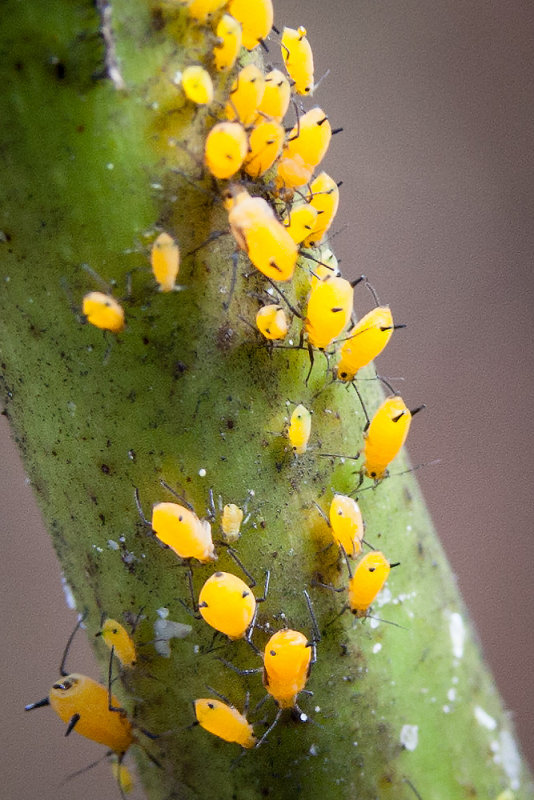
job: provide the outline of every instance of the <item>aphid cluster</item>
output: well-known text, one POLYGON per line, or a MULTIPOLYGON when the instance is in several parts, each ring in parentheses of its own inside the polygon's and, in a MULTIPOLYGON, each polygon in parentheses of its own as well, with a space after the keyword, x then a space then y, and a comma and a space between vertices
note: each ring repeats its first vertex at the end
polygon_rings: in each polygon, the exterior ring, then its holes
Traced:
MULTIPOLYGON (((327 115, 318 105, 304 111, 301 99, 314 94, 314 59, 305 28, 286 29, 270 38, 270 56, 277 41, 280 65, 265 72, 254 62, 240 68, 237 60, 242 46, 250 50, 266 43, 273 25, 272 0, 180 0, 193 25, 203 26, 215 38, 210 69, 193 64, 183 69, 179 82, 187 102, 212 109, 213 123, 204 141, 203 162, 224 204, 235 245, 233 288, 240 251, 260 274, 272 302, 274 290, 277 302, 263 303, 247 327, 254 328, 271 348, 281 347, 296 319, 300 327, 300 348, 307 348, 311 362, 305 384, 309 381, 316 350, 337 361, 332 379, 355 387, 359 371, 373 361, 387 345, 396 327, 389 306, 377 305, 357 323, 353 312, 355 284, 368 281, 364 276, 351 283, 340 275, 335 257, 325 241, 339 206, 339 184, 319 167, 334 135, 327 115), (217 98, 212 74, 237 72, 226 97, 217 98), (295 123, 283 127, 290 105, 296 111, 295 123)), ((306 719, 297 704, 298 695, 305 689, 320 637, 307 588, 302 587, 312 621, 311 636, 286 627, 272 634, 261 650, 253 641, 258 604, 266 600, 270 574, 266 574, 264 596, 254 596, 254 583, 232 548, 239 540, 246 510, 231 502, 220 508, 221 546, 233 557, 250 581, 218 569, 206 579, 195 600, 191 563, 209 564, 218 558, 211 525, 217 514, 203 520, 185 500, 155 502, 150 519, 146 519, 136 492, 138 513, 157 541, 187 565, 193 614, 230 641, 247 640, 264 665, 241 673, 262 671, 264 687, 279 707, 275 717, 262 736, 257 737, 251 723, 225 697, 192 699, 198 724, 210 733, 250 750, 263 742, 285 709, 295 709, 306 719)), ((356 498, 334 493, 328 512, 316 504, 348 569, 347 587, 328 586, 336 592, 348 590, 347 607, 357 617, 365 617, 395 564, 365 542, 365 524, 356 498)), ((104 744, 117 756, 119 768, 124 754, 136 740, 131 723, 105 687, 83 676, 65 674, 63 659, 60 679, 47 699, 27 708, 50 704, 69 728, 104 744)), ((413 413, 393 390, 372 416, 364 433, 360 482, 367 476, 375 485, 387 477, 389 467, 406 440, 413 413)), ((153 241, 149 258, 153 277, 160 292, 174 292, 180 266, 180 250, 173 234, 163 230, 153 241)), ((118 335, 125 328, 124 309, 110 294, 91 292, 83 298, 83 312, 89 324, 118 335)), ((136 669, 137 657, 133 639, 119 622, 107 618, 99 633, 123 669, 136 669)), ((314 410, 296 402, 286 433, 295 458, 307 458, 314 410)), ((310 578, 310 586, 327 586, 310 578)))

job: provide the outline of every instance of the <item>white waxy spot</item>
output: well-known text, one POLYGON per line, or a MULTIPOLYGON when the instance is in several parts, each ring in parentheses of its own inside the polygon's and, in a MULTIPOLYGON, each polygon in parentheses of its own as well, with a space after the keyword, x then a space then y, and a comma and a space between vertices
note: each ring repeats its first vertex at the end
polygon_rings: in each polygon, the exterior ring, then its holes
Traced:
POLYGON ((309 749, 309 754, 312 756, 317 756, 318 754, 318 749, 316 745, 314 744, 312 744, 309 749))
POLYGON ((380 593, 375 601, 377 606, 381 607, 391 602, 392 600, 392 594, 390 589, 386 586, 380 593))
POLYGON ((304 713, 301 713, 299 718, 302 723, 306 723, 308 720, 308 715, 304 713))
POLYGON ((61 575, 61 583, 66 603, 68 608, 72 610, 76 609, 76 604, 74 596, 71 588, 66 579, 64 575, 61 575))
POLYGON ((456 699, 456 689, 452 688, 450 689, 449 689, 447 693, 447 697, 449 701, 454 702, 456 699))
POLYGON ((446 714, 450 713, 451 709, 450 706, 446 705, 444 705, 442 709, 445 714, 446 714))
POLYGON ((369 624, 370 628, 375 629, 379 627, 380 623, 380 621, 376 618, 369 618, 369 624))
POLYGON ((502 765, 510 781, 510 786, 512 790, 518 790, 520 787, 521 761, 520 755, 518 751, 516 743, 511 733, 507 730, 502 730, 499 736, 500 741, 502 765))
POLYGON ((205 477, 207 473, 206 470, 207 469, 201 468, 198 472, 199 477, 205 477))
POLYGON ((382 644, 380 643, 376 643, 373 645, 372 652, 376 654, 377 653, 382 649, 382 644))
POLYGON ((315 706, 315 709, 314 709, 316 713, 319 713, 321 709, 320 706, 315 706))
POLYGON ((452 643, 453 654, 457 659, 461 659, 463 656, 466 631, 463 620, 460 614, 454 611, 450 616, 449 623, 449 630, 452 643))
POLYGON ((114 164, 110 162, 106 164, 106 168, 111 171, 112 170, 114 169, 114 164))
POLYGON ((497 725, 496 720, 492 717, 483 709, 479 706, 474 706, 474 714, 475 718, 480 725, 490 731, 496 730, 497 725))
POLYGON ((171 651, 169 641, 174 638, 182 639, 189 635, 192 630, 192 626, 170 620, 159 614, 160 611, 168 611, 168 609, 158 609, 159 617, 155 621, 153 626, 155 635, 154 646, 159 655, 167 658, 171 656, 171 651))
POLYGON ((177 71, 172 79, 172 80, 176 85, 180 85, 182 80, 182 73, 181 71, 177 71))
POLYGON ((160 607, 156 612, 161 619, 165 619, 168 617, 169 613, 169 609, 165 607, 160 607))
POLYGON ((67 404, 67 409, 70 415, 74 416, 76 412, 76 405, 73 401, 69 401, 67 404))
POLYGON ((115 541, 111 539, 108 540, 108 545, 109 549, 114 550, 116 550, 115 551, 119 549, 119 544, 115 541))
POLYGON ((406 750, 413 751, 415 750, 418 744, 418 726, 406 724, 401 728, 400 735, 400 743, 406 750))

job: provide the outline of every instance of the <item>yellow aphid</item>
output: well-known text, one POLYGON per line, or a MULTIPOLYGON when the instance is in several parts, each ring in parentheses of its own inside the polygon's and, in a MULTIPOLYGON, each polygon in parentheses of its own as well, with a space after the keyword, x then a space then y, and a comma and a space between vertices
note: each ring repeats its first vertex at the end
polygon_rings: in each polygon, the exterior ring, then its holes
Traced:
POLYGON ((263 97, 258 109, 259 113, 274 120, 281 122, 287 111, 289 105, 291 94, 291 90, 289 82, 283 73, 279 69, 274 69, 265 75, 265 85, 263 97))
POLYGON ((321 172, 310 185, 310 193, 306 200, 318 211, 318 216, 313 230, 304 242, 305 247, 314 246, 321 242, 325 234, 330 227, 337 212, 339 204, 339 188, 333 179, 326 172, 321 172))
POLYGON ((205 22, 209 16, 225 6, 228 0, 185 0, 190 16, 199 21, 205 22))
POLYGON ((245 748, 254 748, 258 741, 254 735, 252 726, 247 720, 236 708, 216 699, 208 699, 202 698, 194 701, 196 719, 201 727, 216 736, 228 742, 234 742, 245 748))
POLYGON ((251 589, 238 577, 232 574, 224 572, 215 572, 205 583, 200 592, 198 606, 200 614, 207 623, 216 630, 235 640, 244 638, 254 618, 256 608, 256 601, 251 589))
POLYGON ((328 277, 315 284, 311 289, 308 301, 305 323, 305 329, 310 344, 319 349, 324 349, 338 336, 349 321, 353 306, 353 288, 348 281, 340 277, 328 277))
POLYGON ((269 34, 273 25, 273 11, 272 0, 230 0, 228 10, 242 25, 243 29, 243 46, 248 50, 252 50, 266 38, 269 34))
POLYGON ((108 648, 114 650, 114 654, 124 668, 133 668, 137 662, 136 648, 132 638, 123 626, 116 620, 110 618, 106 618, 96 635, 101 636, 108 648))
POLYGON ((82 304, 82 311, 88 322, 98 328, 104 330, 108 330, 114 333, 120 333, 124 328, 124 311, 121 305, 111 296, 97 291, 88 293, 84 296, 82 304))
POLYGON ((203 67, 194 65, 185 68, 182 74, 181 81, 182 87, 187 98, 198 105, 206 105, 212 102, 214 93, 212 80, 209 74, 203 67))
POLYGON ((364 533, 364 528, 362 515, 359 507, 356 501, 351 497, 339 494, 336 494, 332 500, 329 512, 329 519, 333 537, 336 543, 345 550, 348 556, 354 558, 361 552, 364 533))
POLYGON ((282 306, 275 304, 269 304, 259 309, 256 315, 256 325, 261 334, 268 340, 281 340, 285 338, 289 329, 289 322, 286 314, 282 306))
POLYGON ((210 525, 208 521, 199 519, 195 513, 182 505, 171 502, 161 502, 153 506, 151 525, 154 533, 159 540, 175 552, 180 558, 185 559, 193 558, 203 563, 216 560, 210 525))
POLYGON ((233 176, 241 167, 247 154, 248 148, 247 135, 242 125, 237 122, 222 122, 216 124, 210 131, 206 139, 204 159, 205 165, 213 176, 219 179, 227 179, 233 176))
POLYGON ((272 120, 260 120, 255 126, 249 137, 249 152, 244 162, 244 169, 247 174, 255 179, 261 176, 269 169, 270 169, 282 151, 285 135, 284 129, 279 122, 272 120))
POLYGON ((240 70, 231 88, 228 102, 225 109, 226 117, 231 120, 238 120, 245 126, 251 125, 255 118, 264 93, 265 81, 262 71, 254 64, 250 64, 240 70))
POLYGON ((401 449, 407 437, 411 423, 412 413, 407 407, 401 397, 396 394, 385 399, 374 415, 365 434, 364 452, 364 470, 367 475, 377 481, 383 478, 388 466, 401 449))
POLYGON ((286 629, 277 632, 267 642, 264 653, 264 669, 263 682, 267 692, 272 696, 281 709, 294 707, 299 693, 304 689, 308 678, 312 657, 312 647, 306 636, 295 630, 286 629))
POLYGON ((313 166, 306 164, 300 155, 297 154, 291 158, 283 156, 278 163, 275 183, 278 189, 294 189, 305 185, 311 180, 313 173, 313 166))
POLYGON ((358 617, 365 617, 368 610, 387 580, 391 566, 381 551, 372 551, 363 557, 357 565, 348 587, 348 598, 351 611, 358 617))
POLYGON ((368 364, 378 356, 386 346, 393 332, 394 327, 392 315, 388 306, 379 306, 374 309, 364 316, 355 327, 351 330, 350 335, 341 347, 341 357, 337 367, 337 378, 343 381, 351 381, 359 370, 368 364))
POLYGON ((320 163, 327 151, 331 140, 332 132, 330 123, 324 111, 318 107, 314 107, 302 116, 290 132, 284 150, 284 157, 293 158, 298 154, 305 164, 314 167, 320 163))
POLYGON ((234 503, 224 505, 221 521, 221 526, 224 540, 228 543, 236 542, 240 535, 240 529, 244 515, 244 511, 234 503))
POLYGON ((307 38, 307 30, 301 26, 297 29, 284 27, 281 40, 281 52, 288 73, 293 81, 296 93, 303 95, 308 95, 312 93, 314 85, 314 65, 312 49, 307 38))
POLYGON ((288 431, 288 437, 291 445, 294 451, 297 455, 301 455, 306 452, 311 430, 311 415, 309 410, 304 405, 299 404, 294 410, 291 416, 288 431))
POLYGON ((151 261, 152 271, 159 287, 160 292, 172 292, 175 288, 175 282, 179 271, 180 253, 178 245, 172 236, 164 232, 157 237, 153 243, 151 251, 151 261))
POLYGON ((120 763, 116 760, 111 762, 112 774, 121 788, 123 793, 126 794, 130 793, 134 787, 134 780, 131 772, 124 764, 120 763))
POLYGON ((234 65, 241 48, 242 40, 242 33, 241 24, 232 16, 225 13, 218 23, 215 32, 219 41, 214 47, 213 51, 214 65, 217 70, 223 72, 230 71, 234 65))
MULTIPOLYGON (((26 706, 26 711, 49 704, 63 722, 68 724, 68 733, 72 730, 91 740, 104 745, 121 757, 134 742, 132 727, 124 712, 110 710, 109 705, 110 700, 107 688, 89 677, 78 673, 71 673, 60 678, 51 688, 48 697, 38 702, 26 706)), ((111 707, 120 708, 118 699, 112 694, 111 699, 111 707)))
POLYGON ((288 219, 285 226, 292 239, 298 244, 303 242, 313 229, 317 216, 317 210, 307 203, 302 203, 291 208, 288 219))
POLYGON ((227 210, 231 231, 239 248, 245 251, 253 264, 260 272, 274 280, 281 281, 291 280, 298 256, 298 248, 274 213, 272 209, 263 198, 250 196, 246 191, 238 186, 231 186, 226 195, 224 203, 227 210))

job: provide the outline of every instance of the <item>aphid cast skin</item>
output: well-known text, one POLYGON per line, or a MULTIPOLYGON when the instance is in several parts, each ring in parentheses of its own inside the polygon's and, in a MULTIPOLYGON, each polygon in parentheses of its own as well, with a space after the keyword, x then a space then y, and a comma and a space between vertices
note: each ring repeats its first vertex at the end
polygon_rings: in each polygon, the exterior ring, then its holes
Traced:
POLYGON ((311 432, 311 415, 309 410, 304 405, 299 404, 294 410, 291 416, 288 431, 288 437, 295 454, 299 455, 303 455, 306 451, 311 432))
POLYGON ((210 524, 207 520, 200 520, 195 512, 179 504, 171 502, 161 502, 153 506, 151 527, 155 535, 160 541, 171 549, 182 559, 194 558, 202 564, 216 559, 210 524))
POLYGON ((256 325, 261 334, 268 340, 283 340, 287 334, 289 329, 289 322, 286 314, 282 306, 275 304, 269 304, 259 309, 256 315, 256 325))
POLYGON ((394 329, 393 317, 388 306, 378 306, 365 315, 351 331, 349 336, 342 345, 340 352, 340 360, 337 366, 337 379, 344 381, 352 381, 359 370, 368 364, 378 356, 386 346, 390 339, 394 329))
POLYGON ((108 330, 114 333, 119 333, 123 330, 125 325, 124 318, 124 311, 121 305, 111 296, 98 291, 94 291, 85 295, 82 302, 82 311, 88 322, 98 328, 104 330, 108 330))
POLYGON ((272 0, 239 0, 230 0, 228 7, 228 12, 242 24, 243 31, 242 40, 243 46, 248 50, 252 50, 268 36, 272 28, 274 15, 272 3, 272 0))
POLYGON ((252 591, 241 579, 233 574, 219 571, 209 577, 200 591, 198 607, 200 614, 207 623, 216 630, 226 635, 232 640, 240 639, 245 637, 253 621, 256 611, 256 600, 252 591))
POLYGON ((180 254, 178 245, 171 235, 163 231, 154 241, 151 250, 151 265, 153 274, 161 292, 170 292, 174 291, 176 287, 175 283, 179 272, 180 254))
POLYGON ((134 642, 132 638, 125 628, 117 620, 110 618, 106 618, 103 622, 99 631, 94 635, 101 636, 106 645, 110 650, 113 648, 114 654, 118 659, 123 668, 131 669, 136 666, 137 660, 136 650, 134 642))
POLYGON ((255 747, 257 743, 252 726, 247 720, 236 708, 217 699, 207 698, 202 698, 194 701, 195 715, 200 726, 214 735, 226 741, 236 743, 247 749, 255 747))
POLYGON ((224 14, 218 23, 215 32, 219 40, 214 47, 213 52, 214 65, 217 71, 222 72, 229 72, 233 67, 241 48, 242 40, 242 31, 241 24, 233 17, 229 14, 224 14))
POLYGON ((220 179, 229 179, 241 168, 248 151, 248 143, 246 131, 239 122, 220 122, 213 126, 208 135, 205 142, 204 161, 207 168, 214 177, 220 179))
POLYGON ((240 535, 240 530, 244 515, 244 511, 234 503, 224 505, 221 520, 221 528, 225 542, 230 543, 236 542, 240 535))
POLYGON ((281 39, 281 52, 287 72, 294 83, 294 89, 297 94, 309 95, 313 92, 314 82, 314 65, 312 49, 307 38, 307 30, 301 26, 297 30, 284 26, 281 39))

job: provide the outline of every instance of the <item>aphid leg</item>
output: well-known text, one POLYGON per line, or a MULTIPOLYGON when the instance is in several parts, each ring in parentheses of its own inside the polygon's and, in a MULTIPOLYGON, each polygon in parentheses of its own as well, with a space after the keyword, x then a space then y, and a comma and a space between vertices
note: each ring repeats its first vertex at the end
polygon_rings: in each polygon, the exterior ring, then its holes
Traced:
POLYGON ((41 700, 34 703, 28 704, 25 707, 25 711, 29 711, 34 709, 39 708, 50 705, 50 702, 48 697, 46 697, 41 700))
POLYGON ((366 408, 360 393, 354 381, 352 381, 351 384, 353 387, 355 391, 360 403, 366 419, 366 426, 367 428, 370 424, 370 419, 366 408))
POLYGON ((227 301, 223 302, 223 306, 224 310, 228 310, 234 293, 237 280, 237 274, 239 255, 239 251, 236 250, 232 255, 232 276, 230 285, 229 296, 227 301))
POLYGON ((267 276, 265 276, 266 279, 272 286, 284 301, 292 313, 299 318, 302 319, 302 315, 293 307, 283 292, 272 279, 267 276))
POLYGON ((280 707, 277 712, 276 716, 274 720, 261 737, 256 744, 255 747, 256 748, 260 747, 278 723, 281 717, 283 711, 280 707))
POLYGON ((237 667, 230 662, 222 658, 217 658, 222 663, 227 667, 231 669, 239 675, 244 676, 263 672, 263 667, 254 668, 248 669, 242 669, 237 667))
POLYGON ((335 587, 331 584, 326 584, 317 580, 313 578, 310 585, 315 587, 316 586, 327 589, 334 592, 339 593, 343 592, 345 589, 345 587, 335 587))
POLYGON ((112 690, 112 684, 113 680, 112 676, 113 660, 115 649, 113 644, 110 651, 110 655, 108 671, 108 710, 114 712, 125 713, 124 708, 113 705, 112 690))
POLYGON ((321 636, 311 599, 307 590, 305 588, 304 593, 312 624, 312 638, 307 644, 312 647, 312 659, 310 663, 310 667, 316 660, 316 644, 321 641, 321 636))
POLYGON ((263 594, 260 598, 256 598, 256 603, 261 603, 265 601, 267 597, 269 589, 270 579, 270 570, 266 570, 265 577, 264 589, 263 594))
POLYGON ((205 684, 205 685, 209 692, 216 696, 217 697, 228 705, 233 707, 233 705, 227 697, 217 691, 213 688, 207 684, 205 684))
POLYGON ((314 361, 314 354, 312 345, 308 342, 308 352, 310 360, 310 366, 305 381, 305 385, 307 386, 310 377, 313 369, 314 361))
MULTIPOLYGON (((314 499, 313 503, 317 509, 319 513, 326 523, 328 527, 331 527, 331 525, 328 517, 324 511, 314 499)), ((331 546, 330 544, 329 547, 331 546)))

